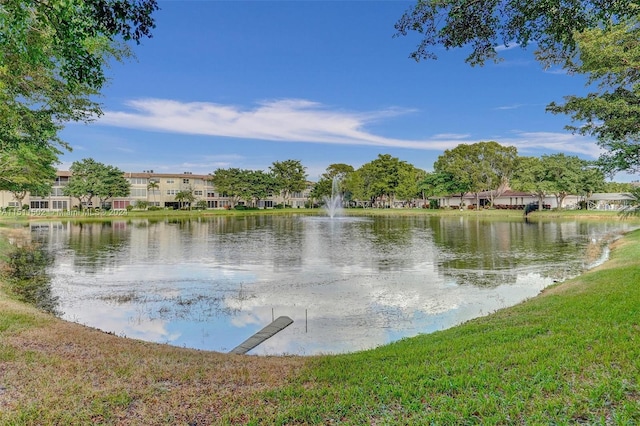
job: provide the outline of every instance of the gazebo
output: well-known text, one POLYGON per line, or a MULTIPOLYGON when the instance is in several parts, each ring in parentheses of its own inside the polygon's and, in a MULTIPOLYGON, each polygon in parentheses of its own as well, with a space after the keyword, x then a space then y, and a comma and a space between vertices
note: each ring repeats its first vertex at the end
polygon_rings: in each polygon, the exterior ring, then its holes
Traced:
POLYGON ((596 193, 587 198, 587 208, 593 210, 619 210, 631 204, 635 199, 630 193, 596 193))

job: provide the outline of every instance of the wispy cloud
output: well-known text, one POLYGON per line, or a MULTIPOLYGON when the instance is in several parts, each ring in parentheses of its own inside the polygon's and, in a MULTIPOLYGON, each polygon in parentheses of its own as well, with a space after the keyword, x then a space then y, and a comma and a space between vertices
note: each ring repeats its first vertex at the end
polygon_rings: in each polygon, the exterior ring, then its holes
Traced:
POLYGON ((127 102, 130 111, 108 111, 99 119, 98 124, 127 128, 142 129, 151 131, 287 142, 305 142, 350 145, 361 145, 432 150, 442 150, 458 144, 459 140, 446 141, 429 139, 421 140, 413 140, 392 138, 376 135, 366 130, 367 125, 374 124, 386 119, 415 112, 411 109, 393 108, 368 112, 355 112, 330 109, 319 103, 302 99, 287 99, 264 102, 258 104, 251 108, 203 102, 181 102, 163 99, 140 99, 127 102))
POLYGON ((512 49, 520 46, 519 44, 514 42, 508 45, 500 45, 495 47, 495 50, 499 52, 502 51, 510 50, 512 49))
MULTIPOLYGON (((402 148, 441 151, 453 148, 462 143, 473 143, 485 140, 495 140, 500 143, 515 146, 524 153, 543 150, 579 154, 595 158, 599 155, 600 149, 592 139, 568 133, 514 131, 506 135, 480 138, 467 134, 453 133, 442 133, 420 140, 393 138, 377 135, 366 130, 367 126, 398 116, 416 112, 410 109, 395 108, 366 112, 356 112, 331 109, 319 103, 302 99, 286 99, 259 103, 250 108, 204 102, 184 102, 162 99, 141 99, 128 102, 129 111, 106 111, 97 123, 104 125, 146 130, 150 131, 286 142, 305 142, 344 145, 363 145, 393 148, 402 148)), ((203 167, 225 167, 237 162, 238 158, 213 158, 201 158, 203 167)), ((496 109, 514 109, 522 105, 501 106, 496 109)), ((199 164, 184 164, 196 168, 199 164)))
POLYGON ((500 139, 499 142, 503 144, 509 144, 517 147, 520 155, 525 155, 529 152, 535 151, 562 152, 570 154, 578 154, 595 159, 601 154, 602 150, 593 139, 583 136, 569 133, 551 132, 532 132, 514 131, 511 135, 500 139))
POLYGON ((514 104, 510 105, 507 105, 495 107, 494 110, 511 110, 518 109, 524 106, 524 104, 514 104))

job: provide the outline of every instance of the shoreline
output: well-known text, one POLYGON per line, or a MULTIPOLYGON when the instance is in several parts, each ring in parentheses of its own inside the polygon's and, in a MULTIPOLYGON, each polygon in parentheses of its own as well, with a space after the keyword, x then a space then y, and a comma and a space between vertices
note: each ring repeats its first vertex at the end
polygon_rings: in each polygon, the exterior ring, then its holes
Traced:
POLYGON ((174 347, 114 336, 79 324, 67 322, 10 299, 3 291, 0 295, 0 421, 12 424, 88 424, 190 424, 326 423, 337 415, 349 424, 384 420, 388 424, 411 422, 457 422, 470 419, 470 409, 480 418, 497 423, 525 422, 571 422, 578 418, 596 423, 600 419, 639 420, 640 403, 628 393, 640 394, 639 346, 626 336, 640 324, 640 289, 632 285, 640 281, 640 231, 636 230, 611 243, 611 256, 604 263, 572 279, 550 286, 532 299, 449 329, 402 340, 371 350, 341 355, 319 356, 274 356, 232 355, 174 347), (601 386, 609 397, 596 399, 585 405, 588 397, 601 386), (609 362, 613 353, 618 366, 611 370, 609 362), (540 375, 551 372, 547 382, 539 382, 540 375), (455 400, 446 396, 455 391, 455 400))

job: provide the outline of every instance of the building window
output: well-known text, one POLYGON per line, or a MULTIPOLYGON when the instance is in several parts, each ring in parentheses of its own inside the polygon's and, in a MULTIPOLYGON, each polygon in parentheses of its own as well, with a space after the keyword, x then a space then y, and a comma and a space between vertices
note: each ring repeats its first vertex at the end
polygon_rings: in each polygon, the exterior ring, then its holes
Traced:
POLYGON ((66 210, 68 209, 67 205, 67 201, 63 200, 55 200, 53 201, 52 202, 52 209, 55 210, 66 210))
POLYGON ((129 181, 132 185, 146 185, 147 183, 147 179, 145 178, 130 178, 129 181))
POLYGON ((215 197, 215 193, 212 191, 207 191, 207 197, 209 198, 213 198, 215 197))
POLYGON ((112 209, 120 210, 125 209, 130 205, 130 201, 128 200, 114 200, 112 203, 112 209))
POLYGON ((189 181, 191 181, 187 178, 183 178, 183 184, 189 184, 189 181))
POLYGON ((147 192, 146 188, 131 188, 130 192, 130 196, 133 197, 145 197, 147 196, 147 192))
POLYGON ((193 193, 195 196, 201 196, 203 195, 203 191, 201 190, 194 190, 193 193))
POLYGON ((31 201, 30 204, 30 208, 33 209, 48 209, 49 203, 48 201, 31 201))
POLYGON ((166 191, 166 195, 175 195, 179 192, 181 191, 177 189, 169 189, 166 191))
POLYGON ((169 179, 165 181, 167 182, 165 183, 170 184, 174 184, 174 180, 173 179, 169 179))

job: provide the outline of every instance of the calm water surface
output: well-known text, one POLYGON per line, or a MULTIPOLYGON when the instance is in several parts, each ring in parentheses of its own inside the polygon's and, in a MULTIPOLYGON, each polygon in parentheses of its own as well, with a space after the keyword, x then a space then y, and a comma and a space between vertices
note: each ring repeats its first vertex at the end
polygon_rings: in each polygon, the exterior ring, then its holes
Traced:
POLYGON ((104 223, 82 223, 56 222, 32 224, 32 235, 55 253, 55 264, 51 269, 53 290, 64 318, 127 337, 215 351, 229 351, 277 317, 286 314, 295 323, 249 353, 256 354, 299 354, 340 353, 370 348, 406 337, 443 329, 535 296, 546 286, 578 274, 602 258, 604 244, 628 226, 623 222, 600 223, 567 221, 526 223, 522 220, 500 221, 469 217, 382 217, 250 216, 184 220, 120 220, 104 223))

